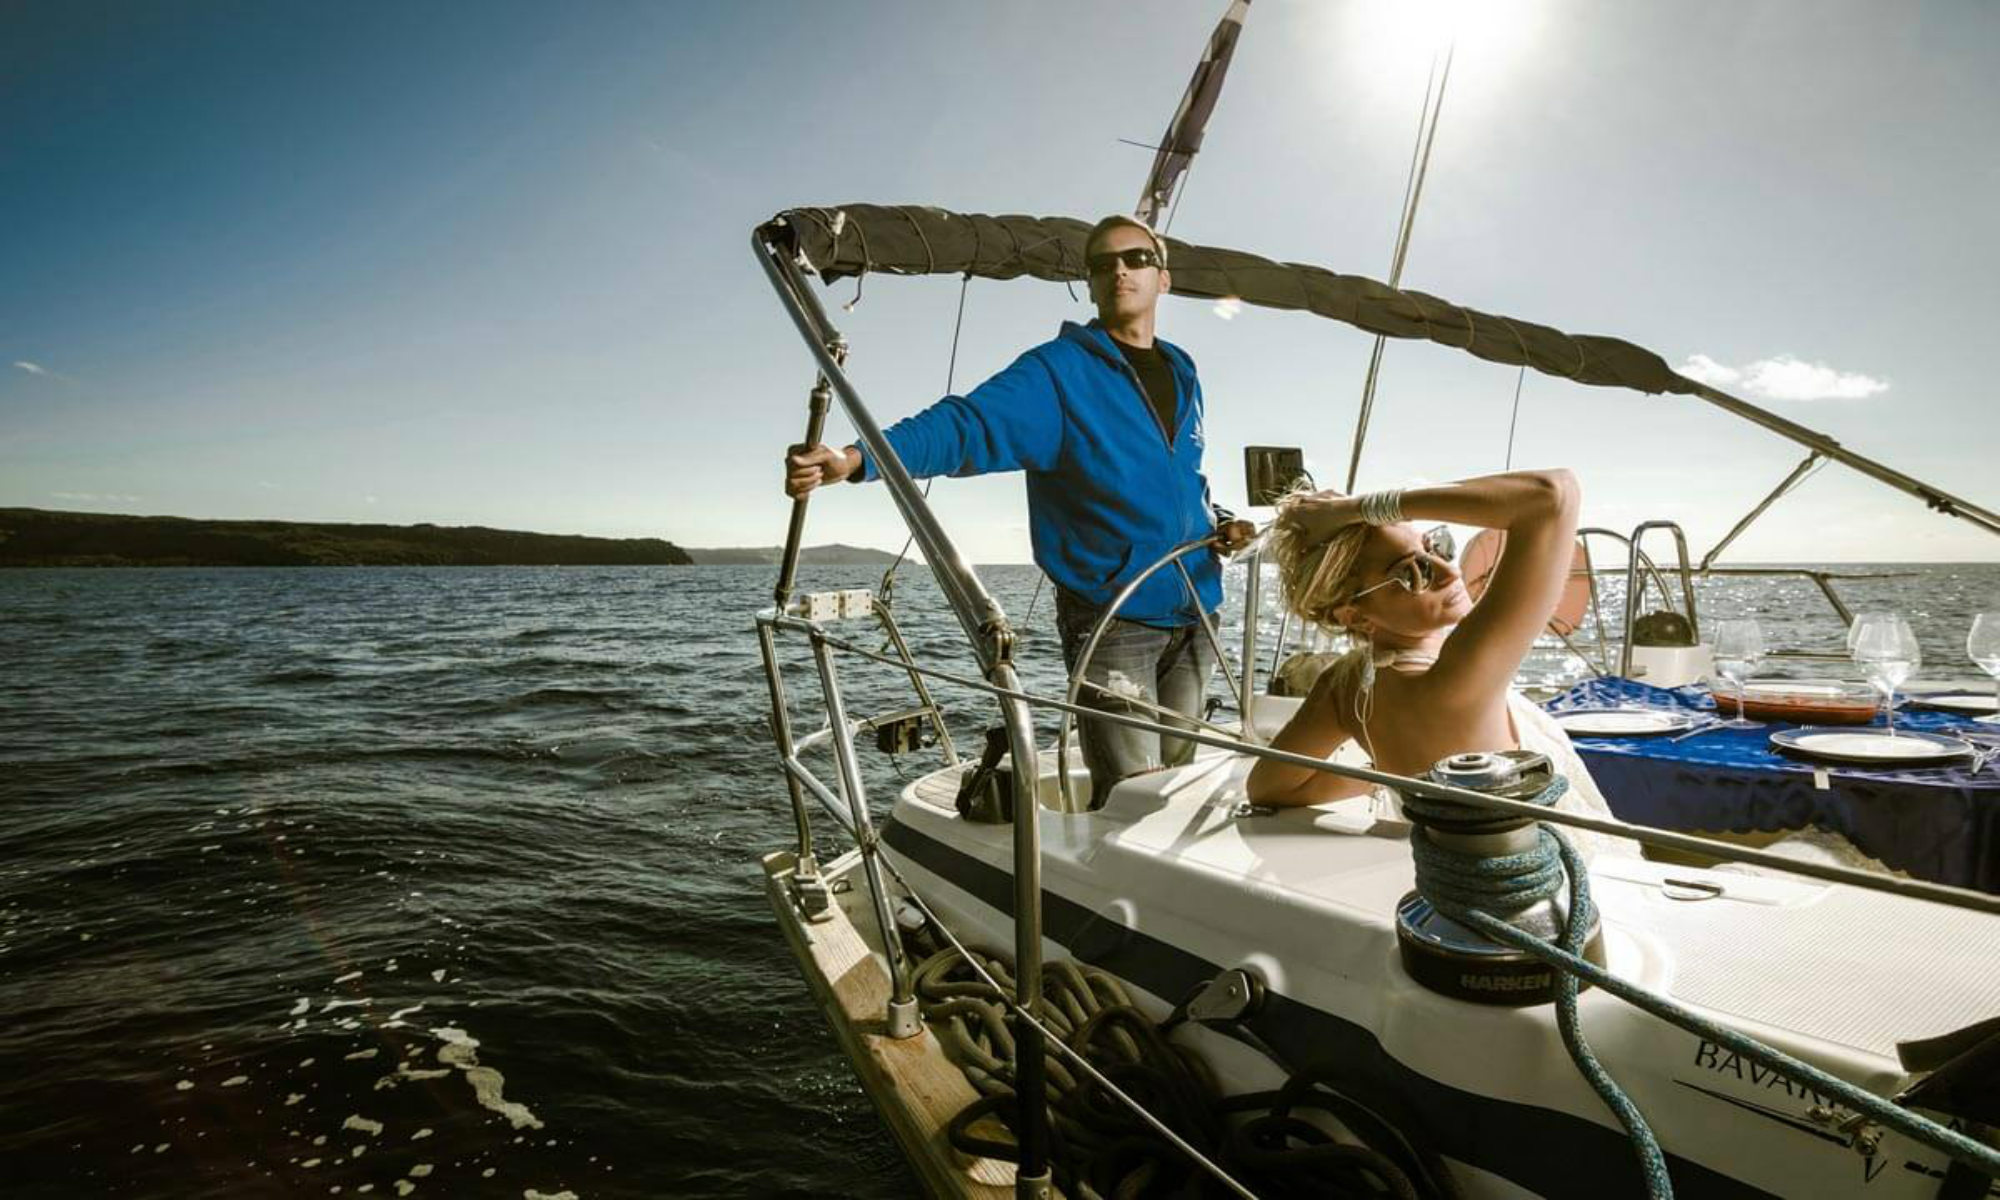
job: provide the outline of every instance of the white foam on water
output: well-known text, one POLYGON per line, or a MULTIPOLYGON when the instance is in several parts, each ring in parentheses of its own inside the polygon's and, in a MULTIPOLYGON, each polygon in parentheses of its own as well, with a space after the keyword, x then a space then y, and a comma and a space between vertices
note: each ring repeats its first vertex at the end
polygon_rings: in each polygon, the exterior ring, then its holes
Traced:
POLYGON ((577 1194, 566 1189, 562 1191, 553 1193, 544 1193, 532 1188, 526 1188, 523 1194, 523 1200, 578 1200, 577 1194))
POLYGON ((298 1067, 302 1069, 312 1066, 316 1062, 316 1058, 312 1057, 307 1057, 299 1062, 298 1067))
POLYGON ((310 999, 306 997, 299 997, 288 1015, 296 1017, 309 1012, 311 1005, 310 999))
POLYGON ((284 1105, 288 1107, 293 1106, 302 1101, 306 1097, 301 1093, 288 1093, 284 1105))
POLYGON ((442 983, 446 975, 446 970, 441 968, 431 971, 431 977, 435 983, 442 983))
POLYGON ((481 1174, 483 1178, 491 1178, 495 1173, 495 1169, 490 1167, 483 1170, 481 1174))
POLYGON ((321 1164, 322 1158, 315 1157, 306 1160, 300 1164, 303 1168, 315 1168, 321 1164))
POLYGON ((356 1130, 371 1135, 379 1135, 385 1127, 381 1122, 373 1120, 355 1114, 347 1117, 341 1128, 356 1130))
POLYGON ((182 1079, 176 1083, 176 1090, 181 1091, 192 1090, 195 1085, 192 1080, 182 1079))
POLYGON ((376 1057, 379 1052, 377 1048, 371 1048, 345 1055, 343 1060, 350 1061, 368 1060, 376 1057))
POLYGON ((164 1153, 169 1147, 169 1143, 165 1143, 163 1142, 156 1145, 153 1150, 154 1154, 164 1153))
POLYGON ((437 1052, 439 1061, 464 1072, 479 1104, 505 1117, 517 1129, 527 1128, 540 1129, 545 1126, 526 1105, 504 1099, 504 1076, 493 1068, 479 1065, 476 1053, 479 1042, 461 1029, 447 1026, 431 1029, 430 1033, 445 1043, 437 1052))
POLYGON ((368 1147, 365 1144, 352 1147, 350 1154, 350 1158, 358 1158, 366 1152, 368 1147))
MULTIPOLYGON (((451 1073, 449 1068, 432 1069, 428 1070, 411 1068, 407 1063, 399 1062, 394 1073, 378 1078, 373 1086, 375 1090, 382 1090, 396 1086, 405 1081, 419 1081, 444 1077, 451 1073)), ((416 1136, 423 1136, 428 1130, 416 1136)))
POLYGON ((405 1179, 400 1179, 395 1181, 394 1185, 399 1196, 408 1196, 414 1192, 416 1185, 405 1179))
POLYGON ((226 1088, 239 1086, 248 1082, 249 1078, 247 1075, 237 1075, 224 1080, 221 1086, 226 1088))
POLYGON ((319 1011, 323 1014, 337 1008, 366 1006, 372 1002, 372 997, 365 997, 357 999, 332 999, 326 1002, 319 1011))
MULTIPOLYGON (((423 1178, 431 1174, 434 1168, 432 1164, 426 1163, 419 1163, 410 1168, 408 1175, 415 1178, 423 1178)), ((428 1133, 430 1131, 426 1130, 422 1132, 428 1133)))
POLYGON ((333 983, 337 985, 360 978, 366 973, 362 970, 356 970, 335 978, 333 983))

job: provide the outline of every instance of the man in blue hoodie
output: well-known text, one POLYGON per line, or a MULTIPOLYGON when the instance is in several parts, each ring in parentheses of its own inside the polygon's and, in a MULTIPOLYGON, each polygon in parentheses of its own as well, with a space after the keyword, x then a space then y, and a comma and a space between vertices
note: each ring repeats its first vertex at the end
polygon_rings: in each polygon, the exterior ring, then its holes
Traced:
MULTIPOLYGON (((1065 321, 1056 339, 1036 347, 965 396, 948 396, 884 432, 912 477, 1025 471, 1034 559, 1055 585, 1064 659, 1071 670, 1104 610, 1132 578, 1180 544, 1218 533, 1221 553, 1240 548, 1255 530, 1216 511, 1202 469, 1204 405, 1194 365, 1181 349, 1154 337, 1157 301, 1171 286, 1165 242, 1132 217, 1112 216, 1097 223, 1084 242, 1090 293, 1100 315, 1086 327, 1065 321)), ((1101 710, 1158 717, 1152 706, 1198 717, 1215 658, 1208 632, 1222 601, 1219 554, 1203 551, 1185 558, 1195 595, 1172 568, 1157 572, 1136 590, 1102 638, 1085 673, 1084 702, 1101 710)), ((1093 779, 1093 804, 1101 806, 1116 780, 1191 758, 1193 743, 1086 718, 1079 727, 1085 762, 1093 779)), ((880 477, 864 448, 794 447, 787 459, 786 494, 800 497, 822 483, 880 477)))

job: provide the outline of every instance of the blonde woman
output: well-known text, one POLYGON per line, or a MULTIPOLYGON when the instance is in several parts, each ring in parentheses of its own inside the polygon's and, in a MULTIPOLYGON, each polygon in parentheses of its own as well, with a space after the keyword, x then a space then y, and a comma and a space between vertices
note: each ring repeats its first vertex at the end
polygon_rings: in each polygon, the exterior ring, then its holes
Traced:
MULTIPOLYGON (((1444 757, 1463 752, 1524 748, 1546 754, 1572 785, 1558 807, 1608 817, 1609 809, 1560 729, 1540 708, 1512 690, 1512 678, 1554 610, 1568 576, 1577 525, 1579 488, 1570 471, 1516 471, 1423 488, 1350 497, 1329 491, 1298 495, 1281 504, 1266 550, 1278 566, 1285 603, 1300 619, 1350 634, 1359 644, 1324 672, 1273 744, 1277 749, 1326 758, 1350 740, 1358 741, 1378 770, 1419 775, 1444 757), (1451 561, 1447 540, 1419 532, 1424 525, 1446 522, 1504 530, 1506 543, 1486 591, 1476 607, 1451 561)), ((1247 780, 1251 800, 1269 805, 1302 805, 1366 794, 1373 785, 1324 772, 1260 759, 1247 780)), ((1621 839, 1584 835, 1577 840, 1589 850, 1635 850, 1621 839)))

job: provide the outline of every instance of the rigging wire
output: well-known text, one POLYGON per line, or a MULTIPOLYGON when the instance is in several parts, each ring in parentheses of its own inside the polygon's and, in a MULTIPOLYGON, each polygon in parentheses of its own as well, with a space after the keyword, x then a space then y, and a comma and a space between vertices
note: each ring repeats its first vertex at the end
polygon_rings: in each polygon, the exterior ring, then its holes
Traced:
POLYGON ((1508 436, 1506 454, 1503 470, 1510 470, 1520 407, 1520 403, 1525 376, 1525 365, 1523 365, 1517 378, 1517 384, 1513 400, 1513 405, 1508 436))
MULTIPOLYGON (((1433 149, 1445 91, 1455 53, 1455 35, 1444 51, 1441 71, 1434 55, 1432 80, 1428 80, 1423 108, 1420 112, 1417 139, 1413 148, 1411 169, 1406 179, 1406 192, 1388 282, 1392 290, 1399 287, 1433 149)), ((1345 491, 1353 493, 1377 386, 1387 337, 1378 334, 1372 349, 1357 421, 1345 491)))
MULTIPOLYGON (((969 270, 962 278, 948 362, 947 377, 944 394, 951 396, 955 381, 955 370, 971 274, 969 270)), ((878 598, 885 609, 892 607, 896 572, 905 559, 914 542, 914 531, 906 537, 905 543, 890 566, 886 569, 878 586, 878 598)), ((925 480, 921 495, 928 499, 934 478, 925 480)))

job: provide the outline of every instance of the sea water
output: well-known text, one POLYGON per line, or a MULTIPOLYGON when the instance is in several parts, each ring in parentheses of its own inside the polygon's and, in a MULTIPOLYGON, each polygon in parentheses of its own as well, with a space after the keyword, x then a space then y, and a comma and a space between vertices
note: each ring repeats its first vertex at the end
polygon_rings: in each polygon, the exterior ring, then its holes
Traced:
MULTIPOLYGON (((766 907, 757 857, 785 845, 791 823, 767 728, 769 697, 751 629, 773 581, 766 567, 20 570, 0 573, 0 1172, 10 1196, 911 1196, 919 1191, 812 1004, 766 907)), ((1927 674, 1971 674, 1963 642, 1973 611, 2000 608, 2000 565, 1899 567, 1897 577, 1840 584, 1852 607, 1902 610, 1923 639, 1927 674)), ((1838 647, 1841 628, 1809 581, 1718 580, 1700 593, 1705 614, 1759 616, 1775 642, 1838 647)), ((981 576, 1020 626, 1025 681, 1040 694, 1061 694, 1052 597, 1032 567, 987 567, 981 576)), ((917 656, 971 674, 972 658, 921 564, 898 572, 896 609, 917 656)), ((891 671, 852 660, 841 667, 852 716, 905 706, 908 686, 891 671)), ((824 716, 809 656, 795 643, 783 653, 796 723, 814 729, 824 716)), ((994 712, 978 695, 935 684, 968 752, 994 712)), ((931 757, 893 760, 863 749, 875 809, 931 757)), ((876 587, 878 569, 807 569, 805 588, 876 587)))

